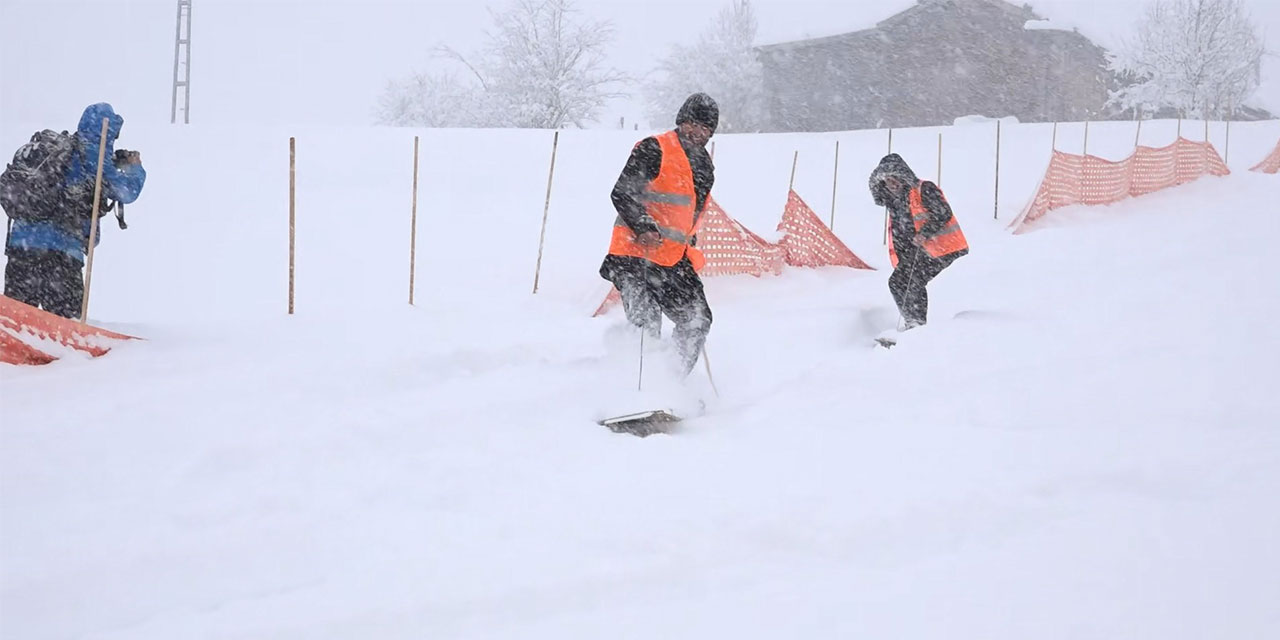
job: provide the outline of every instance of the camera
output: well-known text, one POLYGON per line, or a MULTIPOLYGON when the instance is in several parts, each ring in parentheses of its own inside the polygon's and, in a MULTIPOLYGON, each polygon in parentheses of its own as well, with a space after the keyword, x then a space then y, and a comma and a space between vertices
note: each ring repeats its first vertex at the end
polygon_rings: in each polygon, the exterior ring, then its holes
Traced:
POLYGON ((113 157, 113 164, 119 167, 130 164, 131 155, 137 154, 136 152, 125 149, 115 149, 113 157))

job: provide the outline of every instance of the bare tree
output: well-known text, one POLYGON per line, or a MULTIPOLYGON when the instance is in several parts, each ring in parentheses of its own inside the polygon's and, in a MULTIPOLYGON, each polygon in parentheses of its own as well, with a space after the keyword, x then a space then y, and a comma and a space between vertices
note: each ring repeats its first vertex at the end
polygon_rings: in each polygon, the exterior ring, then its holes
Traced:
POLYGON ((659 63, 653 78, 645 84, 644 91, 647 110, 652 122, 670 122, 685 98, 692 93, 701 91, 710 94, 720 105, 721 117, 718 131, 726 132, 758 132, 767 125, 764 97, 762 69, 754 48, 757 29, 757 21, 749 0, 732 0, 692 45, 675 44, 659 63))
POLYGON ((1126 85, 1111 94, 1110 105, 1144 114, 1170 108, 1187 117, 1221 116, 1244 103, 1259 86, 1261 58, 1266 52, 1263 42, 1241 0, 1155 0, 1149 6, 1136 41, 1127 43, 1116 53, 1111 55, 1110 67, 1126 85))
POLYGON ((495 110, 483 100, 483 90, 468 85, 450 74, 442 73, 429 74, 415 73, 402 80, 389 82, 380 98, 376 113, 376 121, 380 124, 396 126, 447 127, 474 127, 497 126, 495 110))
POLYGON ((462 65, 473 82, 465 82, 452 76, 416 74, 405 81, 390 83, 380 100, 378 119, 380 123, 405 125, 545 128, 582 127, 596 119, 609 100, 626 95, 617 89, 627 80, 625 75, 606 66, 604 52, 614 34, 608 22, 579 20, 571 0, 515 0, 503 13, 490 12, 495 29, 487 34, 488 42, 477 55, 467 56, 447 46, 435 48, 436 58, 462 65))

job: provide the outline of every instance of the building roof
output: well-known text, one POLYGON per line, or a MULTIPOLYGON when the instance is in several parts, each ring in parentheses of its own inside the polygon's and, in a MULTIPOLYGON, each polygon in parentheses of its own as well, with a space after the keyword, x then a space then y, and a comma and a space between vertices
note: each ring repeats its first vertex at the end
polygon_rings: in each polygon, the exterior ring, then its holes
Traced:
POLYGON ((866 28, 821 36, 762 44, 756 49, 764 53, 778 53, 834 44, 851 43, 873 37, 878 32, 897 23, 907 20, 913 15, 926 9, 941 6, 953 6, 958 9, 973 8, 980 6, 997 6, 1007 11, 1011 18, 1025 21, 1043 19, 1027 5, 1018 6, 1004 0, 918 0, 913 5, 888 17, 878 21, 872 26, 866 28))

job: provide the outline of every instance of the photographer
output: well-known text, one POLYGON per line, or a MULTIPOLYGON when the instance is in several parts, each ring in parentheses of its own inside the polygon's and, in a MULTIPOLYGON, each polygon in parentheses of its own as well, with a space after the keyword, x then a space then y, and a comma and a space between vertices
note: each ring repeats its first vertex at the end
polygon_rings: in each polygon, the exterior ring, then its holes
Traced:
POLYGON ((91 233, 92 213, 103 118, 109 120, 104 157, 110 164, 102 168, 102 188, 99 217, 117 206, 120 225, 124 229, 122 205, 137 200, 146 179, 139 152, 113 149, 124 121, 107 102, 86 107, 75 134, 39 131, 17 153, 0 177, 0 205, 11 220, 5 248, 6 258, 4 295, 67 318, 79 318, 83 295, 83 269, 91 233))

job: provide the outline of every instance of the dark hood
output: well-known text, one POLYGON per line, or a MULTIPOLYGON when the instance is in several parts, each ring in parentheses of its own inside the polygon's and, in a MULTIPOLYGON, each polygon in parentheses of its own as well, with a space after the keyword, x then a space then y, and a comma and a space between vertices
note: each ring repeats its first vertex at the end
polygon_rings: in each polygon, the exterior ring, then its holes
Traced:
POLYGON ((908 185, 916 185, 921 181, 903 159, 897 153, 890 153, 882 158, 878 165, 869 176, 868 185, 876 205, 885 206, 890 195, 881 182, 886 176, 896 176, 908 185))

